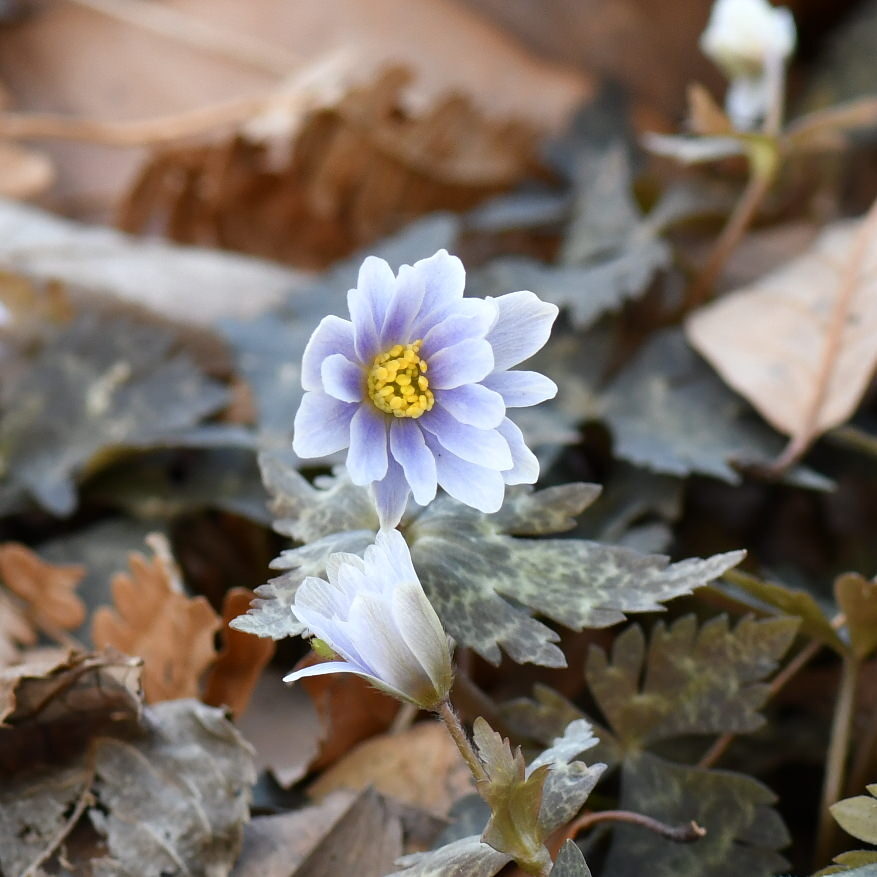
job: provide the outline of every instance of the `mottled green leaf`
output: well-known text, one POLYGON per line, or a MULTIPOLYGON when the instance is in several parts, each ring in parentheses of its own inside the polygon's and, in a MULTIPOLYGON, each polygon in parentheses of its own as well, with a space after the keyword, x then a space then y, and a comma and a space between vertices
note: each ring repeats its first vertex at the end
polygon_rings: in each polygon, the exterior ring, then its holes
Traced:
MULTIPOLYGON (((629 549, 576 539, 521 539, 511 533, 547 533, 554 527, 569 528, 573 515, 588 505, 598 493, 592 485, 572 484, 535 492, 528 486, 509 487, 504 508, 495 515, 485 515, 442 495, 424 510, 412 505, 401 524, 419 576, 446 629, 460 645, 471 647, 492 663, 500 662, 502 648, 516 661, 563 667, 565 659, 556 644, 558 634, 531 615, 542 614, 572 629, 608 626, 624 619, 626 612, 660 611, 663 603, 713 580, 742 559, 742 552, 731 552, 704 560, 690 559, 673 564, 661 555, 644 555, 629 549)), ((257 591, 262 601, 234 626, 260 635, 280 638, 301 630, 289 612, 295 590, 305 575, 321 575, 330 551, 361 551, 378 528, 374 508, 366 490, 352 485, 341 469, 310 484, 279 453, 262 456, 263 476, 274 498, 275 528, 307 545, 284 552, 271 566, 288 572, 257 591)))
POLYGON ((591 872, 579 847, 571 840, 567 840, 558 854, 553 867, 550 873, 550 877, 592 877, 591 872))
POLYGON ((869 580, 856 573, 848 573, 838 577, 834 584, 835 595, 839 606, 846 616, 846 625, 849 632, 852 647, 857 659, 862 660, 870 656, 877 646, 877 581, 869 580))
POLYGON ((572 220, 568 227, 557 265, 544 265, 528 259, 510 257, 494 261, 476 276, 474 284, 479 293, 500 294, 511 289, 527 288, 537 291, 540 297, 567 309, 576 327, 584 328, 592 324, 604 313, 617 310, 625 301, 643 295, 657 272, 670 263, 670 248, 659 236, 660 229, 642 216, 631 195, 632 180, 629 161, 624 148, 615 143, 603 152, 581 157, 579 163, 579 178, 572 220))
POLYGON ((784 614, 797 616, 800 620, 800 633, 824 643, 842 654, 847 648, 814 598, 807 591, 792 588, 776 583, 764 581, 739 570, 735 570, 728 574, 728 580, 761 603, 780 610, 784 614))
POLYGON ((857 838, 871 844, 877 844, 877 784, 867 786, 868 795, 857 796, 839 801, 832 805, 830 809, 834 818, 845 831, 857 838))
POLYGON ((402 868, 387 877, 455 877, 460 874, 469 877, 495 877, 511 860, 509 856, 499 852, 481 841, 479 836, 475 835, 458 840, 430 852, 416 853, 401 857, 396 863, 402 868))
POLYGON ((679 735, 753 731, 764 721, 757 711, 768 697, 768 686, 762 682, 773 670, 793 640, 799 624, 796 618, 757 619, 745 618, 730 630, 726 616, 714 619, 698 628, 695 616, 685 616, 668 627, 660 622, 654 627, 647 651, 643 630, 633 625, 614 640, 611 664, 603 650, 592 645, 585 673, 592 693, 616 735, 630 748, 679 735))
POLYGON ((176 351, 174 337, 166 330, 94 313, 85 313, 47 339, 24 370, 3 385, 0 399, 4 412, 0 425, 0 468, 13 485, 25 491, 55 515, 69 515, 76 506, 75 479, 122 448, 166 445, 227 402, 227 390, 201 373, 188 357, 176 351))
POLYGON ((788 835, 779 816, 771 807, 776 797, 765 786, 750 777, 724 771, 713 771, 669 763, 649 753, 642 753, 625 761, 622 773, 621 808, 650 816, 672 826, 686 825, 693 820, 706 830, 706 835, 692 843, 679 844, 640 827, 619 825, 613 829, 613 840, 604 873, 617 877, 643 877, 645 862, 650 877, 770 877, 787 865, 778 851, 788 843, 788 835))

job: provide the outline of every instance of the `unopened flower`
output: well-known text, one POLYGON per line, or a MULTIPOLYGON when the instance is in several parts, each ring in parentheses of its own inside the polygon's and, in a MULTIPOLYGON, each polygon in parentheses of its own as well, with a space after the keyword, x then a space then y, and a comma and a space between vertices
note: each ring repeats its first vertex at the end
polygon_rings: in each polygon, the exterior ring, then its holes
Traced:
POLYGON ((453 680, 449 642, 436 613, 426 596, 414 569, 406 542, 397 530, 378 532, 375 544, 366 548, 363 559, 350 554, 332 554, 327 564, 328 581, 314 577, 306 578, 296 592, 294 610, 297 617, 321 643, 342 659, 308 667, 289 674, 283 681, 292 682, 304 677, 340 672, 356 674, 398 699, 410 702, 424 709, 436 709, 447 697, 453 680))
POLYGON ((726 110, 736 126, 743 130, 750 128, 768 111, 773 95, 773 89, 781 87, 783 67, 795 48, 796 32, 793 16, 788 9, 773 6, 766 0, 716 0, 707 28, 701 36, 700 44, 702 49, 723 71, 730 81, 726 102, 726 110))
POLYGON ((520 429, 506 417, 506 408, 531 406, 554 396, 558 388, 551 380, 533 371, 508 371, 543 347, 559 309, 526 290, 491 299, 464 298, 465 271, 459 259, 442 250, 431 257, 400 269, 397 277, 384 260, 368 256, 360 269, 357 286, 347 294, 351 320, 330 316, 321 321, 305 349, 302 366, 303 399, 295 420, 293 448, 300 457, 320 457, 349 447, 346 464, 353 483, 371 486, 383 527, 392 527, 401 519, 410 493, 423 506, 434 498, 438 484, 459 501, 490 514, 501 507, 505 484, 534 483, 539 474, 538 460, 526 446, 520 429))

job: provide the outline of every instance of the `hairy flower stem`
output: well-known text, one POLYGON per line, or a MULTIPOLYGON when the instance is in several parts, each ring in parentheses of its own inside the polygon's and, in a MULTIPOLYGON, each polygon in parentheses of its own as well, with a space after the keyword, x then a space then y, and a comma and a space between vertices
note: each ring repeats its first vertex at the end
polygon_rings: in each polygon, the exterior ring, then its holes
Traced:
POLYGON ((569 825, 565 833, 565 839, 574 839, 576 835, 601 822, 621 822, 637 825, 655 833, 669 840, 679 843, 690 843, 698 840, 706 835, 706 830, 693 821, 685 825, 677 826, 670 826, 646 815, 624 810, 610 810, 587 813, 581 816, 569 825))
POLYGON ((488 777, 480 760, 475 752, 464 728, 449 701, 445 700, 438 706, 437 713, 443 722, 466 763, 476 782, 488 782, 488 777))
POLYGON ((830 806, 838 801, 841 794, 855 706, 855 697, 859 666, 857 659, 851 654, 844 658, 840 687, 835 708, 823 787, 815 854, 815 861, 821 864, 830 858, 836 834, 836 824, 830 812, 830 806))

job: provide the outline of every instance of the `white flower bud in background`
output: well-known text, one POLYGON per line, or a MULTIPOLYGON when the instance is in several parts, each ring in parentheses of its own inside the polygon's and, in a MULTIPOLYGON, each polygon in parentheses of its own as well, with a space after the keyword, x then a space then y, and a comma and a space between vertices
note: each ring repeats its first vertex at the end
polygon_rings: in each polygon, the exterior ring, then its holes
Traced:
POLYGON ((783 87, 784 65, 795 49, 796 31, 793 17, 789 9, 773 6, 766 0, 715 0, 708 25, 700 40, 700 47, 723 71, 730 81, 726 102, 726 109, 733 123, 740 130, 749 130, 769 112, 776 90, 783 87))
POLYGON ((314 577, 307 577, 296 592, 294 610, 299 620, 320 640, 342 659, 301 669, 286 676, 283 681, 292 682, 304 677, 339 672, 353 673, 366 679, 378 688, 401 700, 410 702, 423 709, 434 710, 447 699, 453 678, 449 642, 436 613, 426 596, 413 567, 407 543, 397 530, 378 532, 375 544, 368 547, 363 558, 348 554, 332 554, 327 565, 327 581, 314 577))

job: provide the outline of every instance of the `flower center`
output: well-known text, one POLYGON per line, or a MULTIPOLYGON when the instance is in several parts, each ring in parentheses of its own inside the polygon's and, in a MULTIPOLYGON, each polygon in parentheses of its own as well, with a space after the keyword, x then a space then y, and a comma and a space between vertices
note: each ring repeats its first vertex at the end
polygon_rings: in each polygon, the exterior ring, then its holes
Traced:
POLYGON ((433 407, 434 397, 426 377, 427 364, 419 355, 422 339, 406 345, 397 344, 385 352, 377 355, 367 376, 367 386, 369 397, 378 409, 396 417, 418 418, 433 407))

